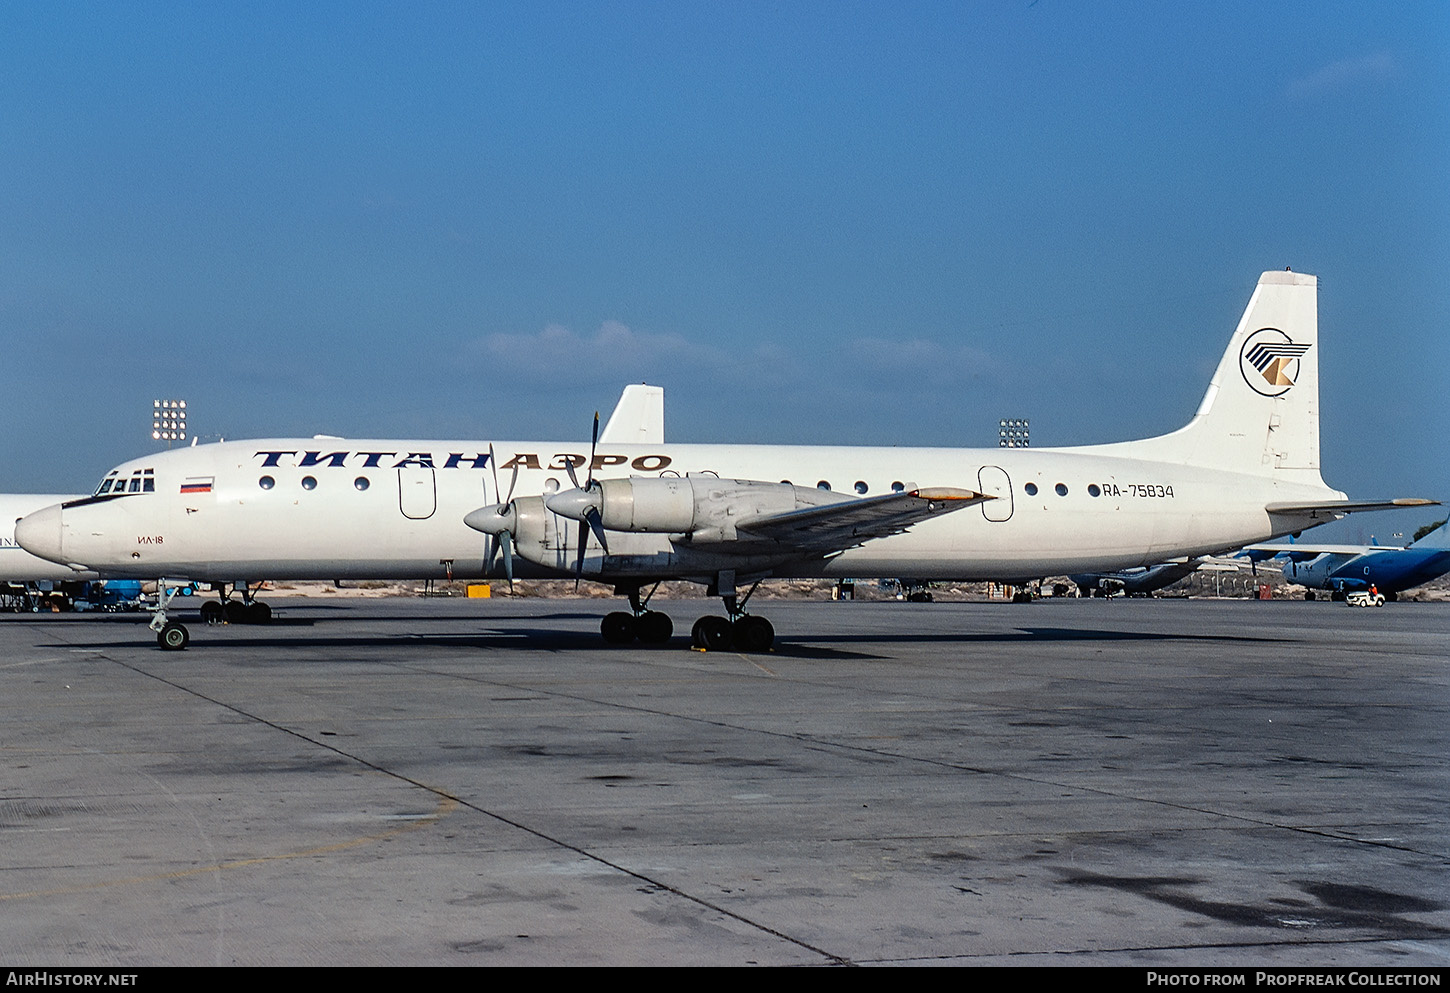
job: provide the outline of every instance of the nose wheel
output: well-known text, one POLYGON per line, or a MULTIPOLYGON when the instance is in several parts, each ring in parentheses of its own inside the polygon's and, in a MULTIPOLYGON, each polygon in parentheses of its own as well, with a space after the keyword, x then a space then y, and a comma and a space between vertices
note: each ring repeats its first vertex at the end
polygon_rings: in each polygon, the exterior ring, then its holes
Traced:
POLYGON ((181 586, 169 585, 164 577, 157 582, 157 605, 148 626, 152 630, 156 632, 158 646, 164 651, 179 651, 185 649, 189 642, 189 633, 183 624, 167 618, 166 609, 179 592, 181 586))
POLYGON ((177 651, 184 650, 189 643, 189 632, 183 624, 171 620, 164 625, 157 635, 157 643, 162 650, 171 651, 177 651))

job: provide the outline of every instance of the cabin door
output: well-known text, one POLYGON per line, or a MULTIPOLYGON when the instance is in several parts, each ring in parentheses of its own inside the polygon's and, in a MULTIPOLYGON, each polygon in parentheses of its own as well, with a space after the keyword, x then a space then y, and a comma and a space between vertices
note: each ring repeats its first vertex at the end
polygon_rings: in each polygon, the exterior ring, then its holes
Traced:
POLYGON ((1005 522, 1012 516, 1013 510, 1012 490, 1009 477, 1005 470, 996 466, 984 466, 979 471, 979 491, 995 498, 982 503, 982 512, 986 520, 993 522, 1005 522))

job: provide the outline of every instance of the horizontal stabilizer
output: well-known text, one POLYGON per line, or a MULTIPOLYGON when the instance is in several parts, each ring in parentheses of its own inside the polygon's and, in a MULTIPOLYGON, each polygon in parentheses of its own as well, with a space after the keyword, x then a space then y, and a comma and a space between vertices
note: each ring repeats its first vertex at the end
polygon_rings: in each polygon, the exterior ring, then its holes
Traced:
POLYGON ((1383 551, 1399 551, 1404 549, 1398 546, 1378 546, 1338 544, 1302 544, 1266 543, 1246 547, 1250 558, 1259 561, 1279 555, 1284 555, 1294 561, 1302 562, 1311 560, 1323 554, 1354 556, 1383 551))
POLYGON ((1399 498, 1390 500, 1368 501, 1331 500, 1302 503, 1276 503, 1266 505, 1265 510, 1271 515, 1302 516, 1317 518, 1359 512, 1422 507, 1439 505, 1439 501, 1419 498, 1399 498))

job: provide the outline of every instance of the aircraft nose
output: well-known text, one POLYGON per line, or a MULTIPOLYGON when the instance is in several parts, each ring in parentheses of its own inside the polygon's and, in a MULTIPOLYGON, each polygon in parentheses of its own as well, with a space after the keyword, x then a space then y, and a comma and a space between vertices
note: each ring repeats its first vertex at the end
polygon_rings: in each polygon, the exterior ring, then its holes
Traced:
POLYGON ((14 532, 16 542, 29 553, 51 561, 66 564, 62 546, 62 510, 60 505, 53 505, 27 515, 16 523, 14 532))

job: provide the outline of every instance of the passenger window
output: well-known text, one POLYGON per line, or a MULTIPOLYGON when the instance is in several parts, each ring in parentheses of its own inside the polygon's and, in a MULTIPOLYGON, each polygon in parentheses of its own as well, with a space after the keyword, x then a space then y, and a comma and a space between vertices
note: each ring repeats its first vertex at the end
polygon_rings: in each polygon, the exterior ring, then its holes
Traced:
POLYGON ((854 485, 855 492, 860 495, 865 495, 868 491, 868 485, 863 481, 857 481, 854 485))
POLYGON ((259 478, 259 487, 264 490, 269 490, 273 488, 275 484, 275 479, 269 475, 265 475, 259 478))

